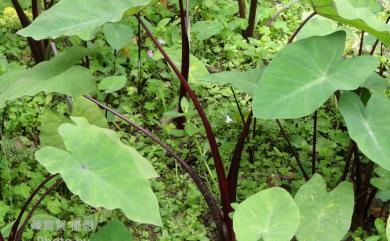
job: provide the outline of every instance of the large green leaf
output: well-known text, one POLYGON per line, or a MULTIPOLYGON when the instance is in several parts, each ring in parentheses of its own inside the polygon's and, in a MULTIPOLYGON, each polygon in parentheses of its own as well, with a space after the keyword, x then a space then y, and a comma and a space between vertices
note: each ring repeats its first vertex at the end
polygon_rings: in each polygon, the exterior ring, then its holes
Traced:
POLYGON ((158 225, 162 224, 159 212, 158 201, 151 188, 148 180, 157 176, 157 174, 149 162, 145 159, 134 149, 121 143, 119 136, 114 131, 89 124, 85 118, 79 117, 72 117, 72 121, 76 124, 62 124, 58 130, 63 139, 67 151, 52 147, 47 146, 42 148, 36 152, 36 158, 51 174, 60 173, 70 191, 77 195, 86 203, 94 207, 103 207, 107 209, 111 209, 120 208, 129 219, 138 222, 158 225))
POLYGON ((366 106, 364 106, 359 97, 355 93, 347 92, 342 95, 339 103, 340 111, 344 118, 351 138, 356 142, 360 150, 371 160, 387 170, 390 171, 390 124, 390 100, 381 94, 373 93, 366 106))
POLYGON ((99 229, 96 233, 91 236, 91 241, 131 241, 133 240, 132 235, 129 231, 127 227, 121 222, 117 220, 114 220, 99 229))
POLYGON ((390 46, 390 26, 379 20, 374 13, 379 11, 381 6, 378 6, 378 2, 374 0, 358 0, 360 1, 352 0, 309 0, 312 6, 317 13, 323 16, 334 20, 338 22, 352 26, 369 33, 373 35, 382 41, 385 45, 390 46))
POLYGON ((62 36, 71 36, 76 35, 85 40, 91 40, 94 36, 97 30, 97 28, 108 22, 116 22, 122 19, 125 12, 132 13, 137 12, 150 3, 150 0, 117 0, 113 1, 101 0, 62 0, 48 10, 43 12, 32 24, 17 33, 25 37, 31 37, 37 40, 50 38, 55 39, 62 36))
POLYGON ((255 90, 253 104, 253 109, 255 117, 263 119, 285 119, 302 117, 312 113, 329 99, 330 96, 337 90, 352 90, 358 88, 375 70, 379 63, 377 59, 371 56, 364 56, 346 59, 341 58, 345 47, 345 41, 346 35, 344 31, 340 31, 329 35, 321 37, 312 37, 298 41, 288 45, 282 49, 271 63, 265 70, 258 85, 255 90))
POLYGON ((92 51, 87 49, 75 47, 68 49, 61 53, 51 60, 41 63, 30 69, 11 72, 0 76, 0 107, 5 105, 6 101, 14 100, 23 96, 32 96, 37 94, 42 91, 49 92, 54 92, 73 96, 77 96, 85 94, 94 94, 96 91, 96 86, 95 79, 88 69, 80 66, 74 66, 85 56, 92 53, 92 51))
POLYGON ((251 196, 237 206, 233 216, 233 224, 236 237, 238 241, 256 241, 260 240, 267 241, 290 241, 294 235, 299 225, 299 211, 294 201, 288 192, 281 188, 271 188, 259 192, 251 196))
POLYGON ((296 236, 299 241, 336 241, 341 240, 348 231, 350 227, 354 206, 354 194, 352 185, 347 182, 343 182, 336 187, 335 189, 328 193, 326 189, 326 184, 321 176, 316 174, 307 182, 301 186, 295 197, 295 200, 301 216, 301 222, 298 230, 296 236))
POLYGON ((208 81, 224 85, 225 84, 229 84, 238 89, 252 96, 255 89, 260 80, 262 74, 265 68, 259 68, 251 70, 244 72, 234 72, 230 71, 210 74, 205 76, 200 77, 200 80, 208 81))

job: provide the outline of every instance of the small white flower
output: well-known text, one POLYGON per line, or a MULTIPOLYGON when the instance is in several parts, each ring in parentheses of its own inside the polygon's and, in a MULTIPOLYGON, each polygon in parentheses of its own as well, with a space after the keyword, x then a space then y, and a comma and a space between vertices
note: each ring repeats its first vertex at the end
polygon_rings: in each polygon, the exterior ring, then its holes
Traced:
POLYGON ((229 124, 229 123, 233 122, 233 121, 229 115, 226 115, 226 119, 225 122, 229 124))
POLYGON ((161 45, 165 45, 166 43, 164 39, 158 39, 158 43, 161 45))

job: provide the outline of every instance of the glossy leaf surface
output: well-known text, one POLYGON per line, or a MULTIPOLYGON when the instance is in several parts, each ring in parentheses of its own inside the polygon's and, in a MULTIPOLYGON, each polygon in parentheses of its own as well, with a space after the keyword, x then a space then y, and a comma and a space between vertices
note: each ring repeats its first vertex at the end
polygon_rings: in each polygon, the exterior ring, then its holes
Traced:
POLYGON ((293 237, 299 225, 299 211, 294 201, 288 192, 281 188, 271 188, 259 192, 251 196, 237 206, 234 213, 233 220, 234 230, 238 241, 256 241, 260 240, 269 241, 290 241, 293 237))
POLYGON ((92 51, 87 49, 75 47, 68 49, 49 61, 43 62, 30 69, 11 72, 0 76, 0 107, 5 105, 6 101, 14 100, 23 96, 33 96, 42 91, 49 92, 54 92, 71 96, 77 96, 85 94, 92 94, 96 93, 96 85, 94 77, 87 68, 75 65, 84 57, 92 53, 92 51))
POLYGON ((301 186, 295 197, 295 200, 300 212, 301 218, 301 223, 295 237, 300 241, 330 241, 341 240, 350 228, 354 204, 354 193, 352 185, 347 182, 343 182, 336 187, 335 189, 328 193, 326 189, 326 183, 320 175, 316 174, 307 182, 301 186))
POLYGON ((255 117, 262 119, 287 119, 303 117, 311 114, 328 100, 336 90, 352 90, 358 88, 375 70, 379 63, 377 59, 371 56, 364 56, 346 59, 341 58, 345 47, 345 41, 346 35, 344 31, 339 31, 330 35, 319 37, 312 37, 298 41, 288 45, 281 50, 265 70, 257 87, 254 94, 253 109, 255 117))
POLYGON ((37 40, 46 39, 55 39, 62 36, 71 36, 76 35, 85 40, 91 40, 94 36, 97 30, 97 28, 108 22, 116 22, 121 20, 125 12, 132 13, 136 13, 137 12, 149 4, 150 0, 117 0, 113 1, 101 0, 62 0, 48 10, 43 12, 32 24, 17 33, 25 37, 31 37, 37 40))
POLYGON ((385 169, 390 171, 390 124, 390 100, 382 94, 374 93, 372 95, 366 106, 364 106, 359 97, 354 92, 347 92, 342 95, 339 106, 346 123, 350 137, 356 142, 360 150, 370 159, 385 169))
POLYGON ((127 217, 132 220, 137 222, 158 225, 162 224, 159 212, 158 201, 151 188, 148 179, 157 177, 157 174, 149 162, 144 158, 134 149, 122 143, 119 137, 114 131, 89 124, 85 118, 79 117, 72 117, 72 121, 76 124, 62 124, 58 130, 63 140, 67 151, 58 148, 46 146, 36 152, 36 158, 51 174, 60 173, 70 191, 77 195, 86 203, 94 207, 103 207, 110 210, 118 208, 122 210, 127 217))
POLYGON ((380 21, 374 13, 379 11, 381 7, 377 1, 373 0, 309 0, 314 10, 319 14, 323 16, 334 20, 340 23, 349 25, 366 32, 371 34, 381 40, 385 45, 390 46, 390 26, 385 23, 380 21))

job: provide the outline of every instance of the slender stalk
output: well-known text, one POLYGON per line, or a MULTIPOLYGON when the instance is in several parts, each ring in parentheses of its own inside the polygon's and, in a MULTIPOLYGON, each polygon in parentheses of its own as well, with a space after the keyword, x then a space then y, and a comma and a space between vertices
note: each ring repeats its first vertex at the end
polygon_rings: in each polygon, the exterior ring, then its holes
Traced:
POLYGON ((272 24, 279 15, 284 11, 289 8, 294 4, 300 1, 301 0, 292 0, 292 1, 288 3, 275 13, 265 25, 266 26, 271 26, 272 24))
POLYGON ((299 167, 306 181, 309 180, 309 177, 304 169, 303 165, 302 164, 300 159, 299 154, 292 145, 287 133, 284 128, 281 124, 279 120, 276 120, 277 123, 286 142, 290 150, 290 151, 293 155, 296 160, 299 167))
MULTIPOLYGON (((374 54, 378 44, 379 44, 379 39, 377 39, 374 44, 370 52, 370 55, 373 55, 374 54)), ((386 23, 389 23, 390 21, 390 16, 389 16, 386 21, 386 23)))
MULTIPOLYGON (((231 91, 232 91, 235 102, 238 110, 243 127, 245 126, 245 119, 243 115, 242 110, 233 87, 230 86, 231 91)), ((253 155, 253 148, 250 148, 248 151, 249 156, 251 164, 254 160, 253 155)), ((250 140, 249 135, 248 134, 246 140, 248 144, 250 140)), ((253 120, 256 121, 256 120, 257 119, 253 120)))
MULTIPOLYGON (((255 146, 251 146, 249 150, 250 152, 249 159, 250 163, 254 163, 255 148, 256 148, 255 146)), ((257 119, 255 117, 253 123, 252 136, 252 138, 254 141, 256 134, 257 119)))
MULTIPOLYGON (((185 9, 184 10, 183 0, 179 0, 180 15, 181 23, 181 32, 182 44, 181 73, 182 75, 186 80, 188 82, 189 71, 190 67, 190 47, 188 27, 188 4, 187 4, 185 9)), ((181 101, 185 96, 186 98, 186 90, 182 83, 181 85, 180 83, 179 97, 178 110, 179 113, 183 113, 183 111, 181 105, 181 101)), ((184 116, 175 119, 176 127, 183 130, 184 128, 185 122, 186 120, 184 116)))
POLYGON ((248 39, 248 38, 253 36, 254 31, 255 27, 256 16, 257 10, 257 0, 251 0, 249 16, 248 21, 248 26, 244 33, 244 38, 248 39))
POLYGON ((365 33, 363 30, 361 33, 360 40, 359 49, 358 56, 361 56, 363 52, 364 39, 364 35, 365 33))
POLYGON ((24 204, 19 213, 17 218, 14 223, 11 229, 10 235, 9 236, 9 240, 13 240, 15 237, 18 227, 23 215, 27 209, 28 205, 32 202, 33 199, 44 186, 47 182, 51 180, 55 177, 59 175, 57 174, 55 174, 48 177, 43 181, 40 184, 32 193, 25 203, 24 204))
POLYGON ((202 194, 212 214, 214 220, 217 226, 220 230, 222 227, 222 219, 217 202, 212 194, 195 170, 190 166, 179 156, 176 153, 172 148, 162 141, 155 135, 146 129, 140 126, 125 116, 101 103, 95 99, 89 96, 84 96, 86 98, 100 107, 113 114, 122 120, 129 124, 135 128, 140 132, 151 139, 169 153, 181 166, 189 175, 195 183, 202 194))
POLYGON ((231 91, 232 91, 235 102, 240 116, 243 126, 245 125, 245 119, 244 117, 239 103, 235 92, 233 88, 234 87, 230 87, 231 91))
POLYGON ((365 194, 366 195, 363 195, 360 201, 361 203, 361 208, 358 213, 359 213, 359 221, 360 225, 364 228, 366 215, 375 196, 376 192, 376 188, 373 188, 369 194, 371 176, 374 169, 374 163, 371 161, 369 161, 364 173, 363 178, 364 178, 362 184, 361 192, 365 194))
POLYGON ((364 215, 364 208, 366 203, 368 190, 364 189, 362 183, 362 172, 361 161, 359 157, 358 149, 354 147, 354 156, 355 176, 356 176, 355 180, 355 196, 357 197, 355 201, 356 201, 355 210, 355 215, 356 219, 354 221, 355 225, 359 225, 361 226, 363 225, 364 215))
POLYGON ((307 22, 317 14, 318 13, 314 12, 308 16, 298 27, 294 32, 288 41, 288 43, 292 43, 295 38, 307 22))
POLYGON ((1 232, 0 233, 0 241, 5 241, 3 236, 1 232))
POLYGON ((21 241, 21 238, 25 228, 28 222, 31 218, 33 214, 44 199, 47 195, 57 187, 63 180, 60 178, 51 186, 47 189, 44 193, 37 201, 33 206, 24 220, 22 224, 16 234, 15 241, 21 241))
POLYGON ((345 160, 345 164, 343 172, 340 178, 338 183, 345 181, 349 171, 352 158, 354 151, 355 147, 356 149, 356 144, 355 142, 351 140, 348 149, 347 154, 345 160))
POLYGON ((313 117, 313 132, 312 149, 312 174, 314 174, 316 170, 317 154, 316 150, 317 138, 317 127, 318 111, 316 110, 313 117))
POLYGON ((229 188, 230 194, 230 198, 231 202, 235 202, 236 200, 237 185, 239 169, 240 165, 241 157, 244 147, 246 137, 249 135, 250 126, 252 122, 253 114, 253 112, 251 111, 245 123, 244 127, 238 140, 235 148, 230 167, 228 177, 229 188))
POLYGON ((378 189, 376 188, 372 188, 370 194, 368 196, 363 216, 364 217, 363 224, 362 228, 364 229, 365 227, 365 223, 364 221, 368 215, 368 212, 373 201, 378 191, 378 189))
POLYGON ((187 82, 171 59, 145 24, 142 19, 136 16, 138 18, 148 35, 162 54, 181 82, 183 86, 184 86, 200 117, 204 126, 207 136, 214 161, 215 166, 217 175, 223 209, 224 217, 226 225, 231 237, 234 237, 232 226, 232 221, 229 217, 229 213, 233 211, 230 202, 228 184, 224 168, 218 146, 216 140, 215 136, 212 129, 207 117, 198 99, 195 94, 190 87, 187 82))
POLYGON ((245 0, 237 0, 239 9, 239 17, 245 19, 246 17, 246 7, 245 0))

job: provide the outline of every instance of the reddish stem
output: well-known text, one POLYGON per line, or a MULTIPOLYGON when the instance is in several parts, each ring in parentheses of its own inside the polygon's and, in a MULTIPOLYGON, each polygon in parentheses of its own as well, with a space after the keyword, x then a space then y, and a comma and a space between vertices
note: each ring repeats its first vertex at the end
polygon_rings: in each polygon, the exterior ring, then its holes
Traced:
POLYGON ((225 222, 229 233, 230 239, 233 240, 234 235, 232 225, 232 221, 229 217, 229 213, 233 211, 230 201, 229 193, 228 184, 223 164, 215 136, 212 130, 211 126, 205 113, 200 103, 195 94, 190 87, 187 82, 171 59, 145 24, 142 19, 136 16, 145 30, 148 35, 164 57, 179 79, 186 90, 198 113, 203 123, 210 146, 216 170, 222 203, 225 222))

